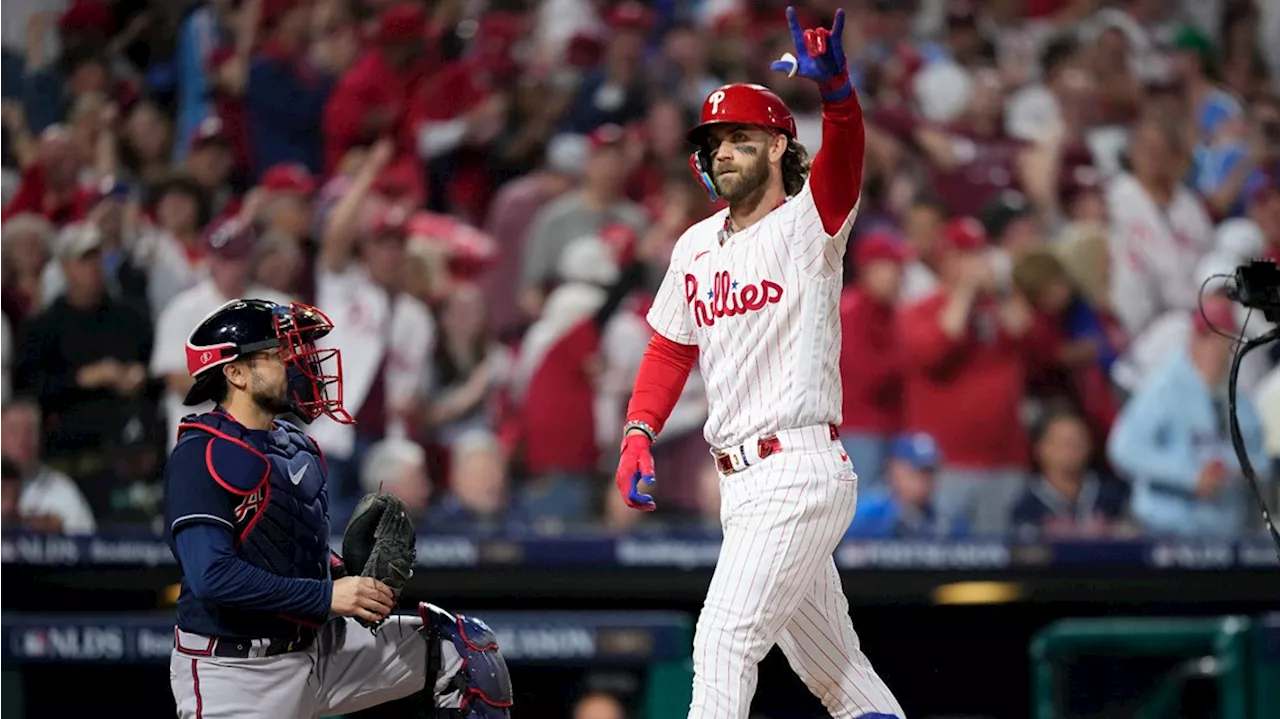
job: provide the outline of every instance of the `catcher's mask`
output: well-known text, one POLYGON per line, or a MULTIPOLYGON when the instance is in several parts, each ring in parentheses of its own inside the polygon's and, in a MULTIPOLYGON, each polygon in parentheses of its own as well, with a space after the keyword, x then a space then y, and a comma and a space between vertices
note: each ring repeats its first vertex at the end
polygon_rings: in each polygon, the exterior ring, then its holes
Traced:
POLYGON ((205 318, 194 330, 187 341, 186 350, 189 374, 196 379, 183 404, 194 405, 214 399, 213 390, 220 373, 216 368, 242 357, 277 347, 286 370, 292 412, 309 423, 325 414, 338 423, 349 424, 355 421, 342 405, 342 374, 340 349, 318 349, 315 342, 333 330, 333 322, 317 308, 297 302, 283 305, 264 300, 244 299, 228 302, 205 318))
POLYGON ((695 177, 708 193, 713 201, 719 199, 712 175, 712 151, 709 141, 709 130, 712 126, 724 124, 754 125, 775 133, 784 134, 790 141, 796 138, 796 125, 793 115, 784 102, 774 93, 761 85, 738 83, 723 86, 709 94, 702 107, 699 124, 686 133, 686 139, 697 148, 690 156, 689 165, 695 177))

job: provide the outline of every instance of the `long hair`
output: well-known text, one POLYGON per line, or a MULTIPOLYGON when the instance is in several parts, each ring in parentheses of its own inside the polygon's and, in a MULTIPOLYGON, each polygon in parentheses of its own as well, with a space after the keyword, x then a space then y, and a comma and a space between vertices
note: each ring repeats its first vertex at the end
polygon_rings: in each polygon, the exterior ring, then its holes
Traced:
POLYGON ((797 140, 789 137, 787 146, 781 161, 781 173, 785 192, 787 196, 794 196, 801 191, 810 171, 811 159, 805 147, 797 140))

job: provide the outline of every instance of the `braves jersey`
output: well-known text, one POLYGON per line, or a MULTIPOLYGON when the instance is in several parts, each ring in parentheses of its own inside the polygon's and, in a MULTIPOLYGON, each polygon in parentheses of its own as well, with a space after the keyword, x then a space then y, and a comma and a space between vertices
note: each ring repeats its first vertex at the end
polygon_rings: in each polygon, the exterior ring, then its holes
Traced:
POLYGON ((839 310, 844 254, 857 208, 856 203, 835 235, 826 234, 807 181, 801 192, 746 229, 729 233, 727 208, 688 229, 677 242, 668 270, 647 317, 654 330, 673 342, 699 347, 699 367, 706 385, 710 411, 703 435, 713 448, 735 446, 753 437, 804 426, 841 423, 842 389, 839 368, 841 333, 839 310))

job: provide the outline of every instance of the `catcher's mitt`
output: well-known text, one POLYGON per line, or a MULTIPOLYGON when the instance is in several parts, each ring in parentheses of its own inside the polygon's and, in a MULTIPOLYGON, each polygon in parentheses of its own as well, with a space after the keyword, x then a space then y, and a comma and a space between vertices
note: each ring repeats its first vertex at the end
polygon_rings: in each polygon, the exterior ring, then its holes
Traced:
POLYGON ((398 596, 411 576, 416 556, 416 531, 409 517, 407 507, 399 498, 383 493, 366 495, 356 507, 344 534, 342 545, 343 562, 348 575, 370 577, 386 584, 398 596))

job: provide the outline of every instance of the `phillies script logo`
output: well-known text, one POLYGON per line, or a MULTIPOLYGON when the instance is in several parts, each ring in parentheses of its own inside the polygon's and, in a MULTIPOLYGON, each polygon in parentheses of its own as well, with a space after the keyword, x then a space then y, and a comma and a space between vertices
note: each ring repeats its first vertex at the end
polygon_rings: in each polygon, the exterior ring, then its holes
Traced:
POLYGON ((686 299, 692 306, 696 322, 699 327, 715 325, 716 318, 739 315, 762 309, 767 304, 776 304, 782 299, 783 287, 769 280, 762 280, 760 284, 742 284, 732 279, 728 272, 717 272, 714 276, 711 288, 699 293, 698 279, 693 274, 685 274, 686 299))

